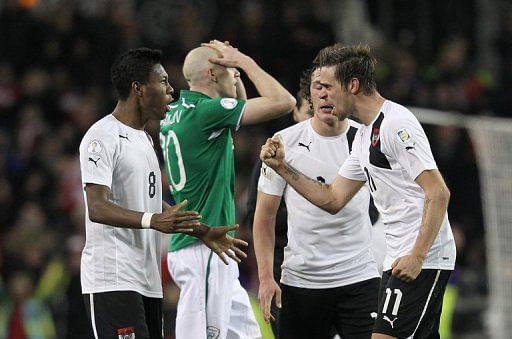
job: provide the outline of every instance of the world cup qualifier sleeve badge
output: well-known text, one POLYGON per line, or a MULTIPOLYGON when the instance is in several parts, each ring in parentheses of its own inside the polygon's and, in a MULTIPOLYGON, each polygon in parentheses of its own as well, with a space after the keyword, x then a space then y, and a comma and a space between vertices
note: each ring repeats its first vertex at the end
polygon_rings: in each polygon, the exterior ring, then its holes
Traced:
POLYGON ((207 326, 207 339, 218 339, 220 334, 220 329, 213 326, 207 326))
POLYGON ((118 339, 136 339, 134 327, 124 327, 126 328, 121 328, 117 329, 118 339))

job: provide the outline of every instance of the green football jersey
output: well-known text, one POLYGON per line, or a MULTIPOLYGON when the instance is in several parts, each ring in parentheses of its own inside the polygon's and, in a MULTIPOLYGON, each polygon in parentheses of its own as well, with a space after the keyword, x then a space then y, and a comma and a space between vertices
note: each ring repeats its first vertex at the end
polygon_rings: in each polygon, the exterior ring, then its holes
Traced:
MULTIPOLYGON (((238 128, 245 105, 245 100, 239 100, 232 98, 211 98, 198 92, 182 90, 178 100, 172 104, 170 110, 160 124, 160 141, 164 156, 166 177, 168 181, 174 200, 178 203, 185 199, 189 200, 186 209, 198 211, 202 216, 202 222, 211 226, 220 226, 231 225, 235 223, 234 179, 235 178, 232 130, 238 128)), ((185 234, 172 234, 169 244, 168 251, 175 251, 194 243, 199 239, 185 234)))

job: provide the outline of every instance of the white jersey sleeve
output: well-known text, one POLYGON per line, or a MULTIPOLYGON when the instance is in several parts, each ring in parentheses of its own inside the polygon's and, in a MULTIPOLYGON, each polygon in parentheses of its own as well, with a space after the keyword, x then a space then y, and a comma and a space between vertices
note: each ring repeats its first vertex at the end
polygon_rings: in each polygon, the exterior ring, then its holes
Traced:
POLYGON ((286 181, 271 168, 264 163, 262 165, 258 182, 258 191, 271 195, 282 196, 284 191, 287 184, 286 181))
POLYGON ((411 115, 407 116, 402 116, 398 119, 391 119, 387 121, 388 127, 382 129, 382 136, 381 134, 383 149, 384 153, 389 154, 395 159, 413 180, 425 170, 438 169, 432 153, 429 142, 422 127, 416 118, 411 115))
POLYGON ((361 158, 361 133, 358 131, 355 136, 353 142, 351 154, 349 156, 342 165, 337 174, 348 179, 353 180, 366 182, 367 179, 361 167, 360 156, 361 158))
POLYGON ((112 182, 112 175, 114 171, 114 157, 116 153, 117 143, 115 136, 104 129, 92 128, 87 132, 82 141, 79 148, 80 158, 80 162, 82 177, 82 185, 89 183, 103 185, 111 188, 112 182))

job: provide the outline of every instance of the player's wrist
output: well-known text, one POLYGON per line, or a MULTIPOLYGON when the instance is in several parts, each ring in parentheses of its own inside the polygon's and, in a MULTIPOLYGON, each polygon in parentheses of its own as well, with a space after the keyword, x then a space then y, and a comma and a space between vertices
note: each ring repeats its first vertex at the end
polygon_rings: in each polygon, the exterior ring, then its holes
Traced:
POLYGON ((211 227, 203 223, 202 223, 199 225, 195 226, 193 232, 189 235, 191 235, 201 240, 204 240, 206 236, 209 232, 211 228, 211 227))
POLYGON ((424 261, 426 257, 426 253, 423 253, 414 251, 410 254, 412 255, 420 261, 422 262, 424 261))
POLYGON ((253 67, 258 67, 256 62, 250 57, 242 53, 240 53, 240 58, 238 61, 238 67, 246 72, 252 68, 253 67))
POLYGON ((261 272, 258 276, 260 283, 262 283, 269 282, 274 280, 273 273, 271 272, 261 272))
POLYGON ((151 221, 154 214, 155 213, 151 213, 147 212, 145 213, 143 213, 141 220, 141 228, 144 229, 150 229, 151 227, 151 221))

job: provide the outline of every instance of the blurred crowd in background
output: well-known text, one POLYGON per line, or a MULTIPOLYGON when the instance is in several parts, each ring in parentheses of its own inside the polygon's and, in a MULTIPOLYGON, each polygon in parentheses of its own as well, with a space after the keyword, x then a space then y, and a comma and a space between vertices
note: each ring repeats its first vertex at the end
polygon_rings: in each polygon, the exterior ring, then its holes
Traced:
MULTIPOLYGON (((176 0, 172 1, 102 0, 0 0, 0 337, 5 337, 6 327, 22 325, 45 338, 88 338, 79 282, 80 255, 85 239, 83 195, 80 178, 78 146, 83 135, 92 123, 111 112, 116 102, 110 83, 109 68, 115 57, 126 49, 145 46, 163 50, 166 69, 177 98, 179 90, 187 87, 181 72, 182 59, 189 50, 210 39, 226 40, 253 58, 294 94, 298 89, 300 75, 321 48, 333 43, 368 43, 378 58, 378 89, 386 97, 405 105, 456 111, 468 115, 512 116, 512 5, 510 1, 488 0, 399 1, 319 0, 176 0)), ((471 142, 465 130, 444 126, 425 125, 438 164, 452 192, 449 212, 458 245, 458 265, 453 281, 459 295, 453 319, 453 332, 460 334, 482 331, 485 322, 486 270, 483 221, 479 187, 478 169, 471 142)), ((292 124, 291 116, 242 130, 235 134, 237 211, 240 224, 244 220, 248 179, 262 143, 276 131, 292 124)), ((172 324, 177 292, 164 266, 167 338, 172 338, 172 324)), ((258 286, 255 260, 252 254, 241 266, 242 281, 253 294, 258 286)), ((251 231, 242 224, 239 236, 251 242, 251 231)), ((158 146, 158 124, 150 124, 149 129, 158 146)), ((249 81, 245 79, 249 97, 256 94, 249 81)))

